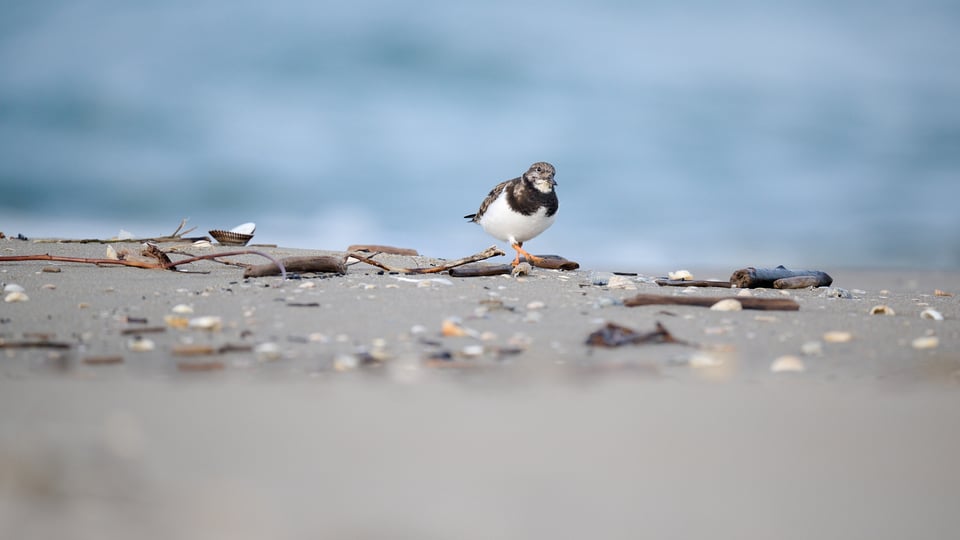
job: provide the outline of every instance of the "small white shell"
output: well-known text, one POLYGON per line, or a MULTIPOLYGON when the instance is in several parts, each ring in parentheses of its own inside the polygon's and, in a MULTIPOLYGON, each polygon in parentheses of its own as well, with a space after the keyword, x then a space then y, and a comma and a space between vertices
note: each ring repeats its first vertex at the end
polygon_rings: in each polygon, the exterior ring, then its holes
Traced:
POLYGON ((106 256, 105 254, 106 259, 113 260, 119 260, 119 256, 115 249, 112 246, 108 245, 106 247, 106 256))
POLYGON ((25 302, 29 300, 28 294, 20 291, 13 291, 5 296, 4 301, 8 303, 25 302))
POLYGON ((677 280, 688 281, 694 279, 692 274, 687 270, 676 270, 678 271, 669 272, 667 277, 671 280, 677 280))
POLYGON ((281 352, 280 348, 276 343, 270 342, 265 342, 258 345, 254 348, 254 351, 260 361, 274 361, 281 358, 281 352))
POLYGON ((4 286, 3 291, 4 293, 17 292, 25 292, 25 288, 17 284, 9 283, 4 286))
POLYGON ((931 349, 935 348, 939 346, 939 339, 935 336, 924 336, 915 339, 911 342, 911 346, 915 349, 922 350, 927 349, 931 349))
POLYGON ((743 308, 741 302, 735 299, 731 298, 727 298, 714 303, 710 308, 710 310, 719 311, 742 311, 743 308))
POLYGON ((247 222, 232 228, 229 232, 246 235, 253 235, 256 228, 256 224, 252 222, 247 222))
POLYGON ((773 362, 770 367, 771 372, 777 373, 786 372, 801 372, 805 371, 805 364, 799 357, 791 355, 786 355, 776 358, 773 362))
POLYGON ((938 321, 943 321, 944 319, 943 315, 938 311, 931 308, 927 308, 922 311, 920 315, 922 319, 928 319, 938 321))
POLYGON ((887 315, 891 316, 895 315, 895 311, 887 305, 876 305, 870 309, 870 315, 887 315))
POLYGON ((172 307, 171 310, 173 313, 180 314, 191 314, 195 311, 192 306, 185 304, 177 304, 172 307))
POLYGON ((633 280, 627 276, 613 275, 608 279, 607 287, 610 289, 636 290, 637 286, 633 280))
POLYGON ((216 331, 222 329, 223 324, 222 322, 222 318, 218 316, 203 316, 201 317, 194 318, 189 321, 189 327, 193 329, 198 329, 212 331, 216 331))
POLYGON ((244 246, 253 238, 253 234, 243 234, 230 231, 216 230, 210 230, 208 233, 222 245, 233 245, 244 246))
POLYGON ((723 361, 713 355, 703 352, 698 352, 691 355, 688 360, 689 366, 695 368, 710 368, 723 365, 723 361))

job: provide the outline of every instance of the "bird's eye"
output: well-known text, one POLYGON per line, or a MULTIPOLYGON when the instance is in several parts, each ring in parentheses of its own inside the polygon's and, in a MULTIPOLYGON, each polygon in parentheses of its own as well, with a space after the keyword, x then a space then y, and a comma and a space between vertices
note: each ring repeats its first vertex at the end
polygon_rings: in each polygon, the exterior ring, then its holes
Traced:
POLYGON ((538 166, 536 168, 537 173, 538 172, 542 172, 542 167, 538 166))

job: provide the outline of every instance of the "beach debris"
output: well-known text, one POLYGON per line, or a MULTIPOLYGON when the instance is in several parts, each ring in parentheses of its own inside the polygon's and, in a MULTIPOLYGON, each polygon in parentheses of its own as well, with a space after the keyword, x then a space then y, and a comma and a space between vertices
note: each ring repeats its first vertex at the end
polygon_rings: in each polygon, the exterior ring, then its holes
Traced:
MULTIPOLYGON (((712 297, 699 297, 644 294, 639 294, 623 300, 624 305, 630 307, 648 305, 685 305, 705 307, 710 307, 722 300, 724 298, 712 297)), ((738 301, 743 309, 795 311, 799 309, 799 305, 795 300, 787 298, 764 298, 746 297, 730 298, 738 301)))
POLYGON ((790 270, 781 265, 774 268, 761 268, 749 267, 737 270, 731 275, 730 282, 735 286, 741 288, 797 288, 796 284, 800 284, 800 288, 815 286, 830 286, 834 280, 825 272, 812 270, 790 270), (816 278, 815 283, 808 280, 789 280, 796 277, 811 277, 816 278), (781 286, 777 287, 777 280, 787 280, 779 282, 781 286))
POLYGON ((658 321, 654 330, 646 333, 640 333, 628 327, 609 322, 605 326, 591 333, 585 343, 590 346, 611 348, 626 345, 665 343, 671 343, 683 345, 692 345, 691 343, 677 339, 658 321))
POLYGON ((449 269, 449 275, 453 277, 480 277, 502 275, 507 275, 513 273, 514 267, 510 264, 500 264, 496 265, 488 264, 471 264, 449 269))
MULTIPOLYGON (((537 301, 532 301, 527 304, 526 307, 527 310, 538 310, 543 309, 547 306, 543 301, 535 300, 537 301)), ((502 300, 501 303, 502 306, 502 300)))
POLYGON ((264 362, 275 361, 281 359, 282 355, 282 352, 278 344, 273 342, 264 342, 255 346, 253 350, 259 361, 264 362))
POLYGON ((797 276, 793 277, 790 277, 778 279, 773 282, 773 287, 776 289, 790 289, 813 288, 820 287, 823 282, 822 278, 819 276, 797 276))
POLYGON ((715 311, 740 311, 744 310, 742 302, 733 298, 725 298, 711 305, 709 309, 715 311))
POLYGON ((510 273, 513 277, 525 276, 529 275, 532 271, 532 267, 530 263, 526 261, 523 261, 514 266, 510 273))
POLYGON ((360 252, 375 253, 408 256, 419 256, 418 250, 412 249, 381 245, 354 244, 348 247, 346 252, 360 252))
POLYGON ((944 321, 944 316, 937 310, 932 308, 928 308, 923 310, 920 314, 921 318, 926 319, 937 321, 944 321))
POLYGON ((683 270, 668 272, 668 279, 675 281, 690 281, 694 280, 692 273, 687 270, 683 269, 683 270))
POLYGON ((944 291, 939 289, 935 289, 934 291, 934 295, 938 297, 953 297, 954 295, 953 293, 944 291))
POLYGON ((26 290, 25 288, 17 284, 13 283, 8 284, 4 285, 3 290, 4 293, 19 292, 25 292, 26 290))
POLYGON ((694 287, 710 287, 731 288, 732 284, 728 281, 708 280, 676 280, 660 278, 653 281, 660 286, 671 286, 694 287))
POLYGON ((843 343, 850 342, 853 337, 852 333, 845 331, 829 331, 824 333, 822 337, 823 341, 830 343, 843 343))
POLYGON ((699 351, 692 354, 687 360, 688 366, 695 368, 711 368, 718 367, 723 365, 723 361, 715 355, 714 355, 707 352, 699 351))
POLYGON ((869 310, 869 314, 874 315, 886 315, 891 316, 895 315, 895 311, 887 305, 881 305, 875 305, 869 310))
POLYGON ((220 361, 191 362, 183 361, 176 364, 178 370, 184 372, 201 372, 220 371, 225 369, 225 364, 220 361))
POLYGON ((638 288, 635 281, 628 276, 614 275, 608 279, 607 287, 610 289, 636 290, 638 288))
POLYGON ((171 328, 180 329, 185 329, 189 327, 190 321, 188 318, 171 315, 164 315, 164 321, 167 326, 171 328))
POLYGON ((937 336, 931 336, 923 336, 912 340, 911 345, 914 349, 923 350, 937 348, 939 345, 939 340, 937 336))
MULTIPOLYGON (((322 273, 334 273, 343 275, 347 272, 344 258, 329 256, 297 256, 284 258, 279 261, 285 271, 303 273, 307 272, 322 273)), ((244 278, 249 278, 271 276, 281 274, 281 269, 275 262, 261 265, 245 265, 244 278)))
POLYGON ((115 365, 124 363, 124 359, 123 356, 117 355, 105 355, 101 356, 90 356, 83 358, 82 363, 89 365, 99 366, 102 365, 115 365))
POLYGON ((222 245, 226 245, 245 246, 253 238, 256 227, 254 222, 247 222, 228 230, 215 229, 207 232, 222 245))
POLYGON ((395 268, 373 259, 373 257, 367 257, 356 252, 349 252, 347 256, 389 272, 421 274, 436 273, 444 272, 456 267, 490 258, 496 256, 501 256, 506 254, 496 246, 492 246, 479 253, 453 261, 444 263, 437 266, 417 268, 395 268))
POLYGON ((174 346, 171 351, 172 355, 177 356, 197 356, 212 355, 217 353, 217 349, 211 345, 201 344, 180 344, 174 346))
POLYGON ((196 329, 208 331, 217 331, 221 330, 223 326, 223 322, 221 316, 201 316, 189 320, 188 327, 192 329, 196 329))
POLYGON ((837 287, 831 287, 825 289, 821 296, 828 298, 837 298, 848 299, 853 298, 851 292, 846 289, 837 287))
POLYGON ((10 341, 0 338, 0 349, 14 349, 37 348, 64 349, 70 349, 72 344, 64 342, 51 341, 49 336, 38 336, 39 340, 29 339, 21 341, 10 341))
POLYGON ((448 318, 443 321, 441 325, 441 335, 445 337, 477 337, 478 333, 474 330, 464 327, 457 319, 448 318))
POLYGON ((35 243, 142 243, 149 243, 192 242, 200 240, 210 240, 206 237, 188 237, 184 236, 197 228, 195 226, 185 230, 183 229, 188 219, 184 218, 180 222, 174 232, 169 235, 146 238, 133 238, 132 235, 121 229, 120 234, 116 237, 109 239, 38 239, 35 243))
POLYGON ((193 314, 194 310, 193 306, 186 304, 177 304, 172 307, 171 310, 172 313, 184 315, 187 314, 193 314))
POLYGON ((776 373, 795 373, 804 372, 806 368, 802 359, 793 355, 785 355, 777 358, 770 364, 770 371, 776 373))
POLYGON ((46 266, 41 268, 41 272, 48 273, 61 273, 62 271, 63 270, 59 267, 53 266, 46 266))
POLYGON ((13 303, 24 302, 29 301, 29 296, 25 292, 19 291, 14 291, 7 293, 4 297, 4 302, 9 303, 13 303))
POLYGON ((111 245, 107 245, 106 248, 106 255, 105 255, 107 259, 116 260, 120 260, 121 258, 115 249, 111 245))
POLYGON ((155 350, 155 343, 151 340, 138 335, 127 341, 127 348, 133 352, 149 352, 155 350))
POLYGON ((821 341, 809 341, 805 342, 801 345, 801 351, 804 355, 809 356, 821 356, 823 353, 823 349, 821 341))

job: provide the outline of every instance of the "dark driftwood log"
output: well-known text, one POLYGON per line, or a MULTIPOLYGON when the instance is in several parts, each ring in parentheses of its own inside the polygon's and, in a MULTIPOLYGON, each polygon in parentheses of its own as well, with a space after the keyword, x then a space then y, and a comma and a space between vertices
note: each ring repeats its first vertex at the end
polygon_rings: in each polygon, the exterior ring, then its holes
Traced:
MULTIPOLYGON (((280 261, 288 272, 316 272, 346 274, 346 266, 342 258, 327 256, 301 256, 284 258, 280 261)), ((281 274, 280 268, 274 263, 246 267, 243 278, 272 276, 281 274)))
POLYGON ((777 289, 798 289, 812 287, 818 287, 824 285, 824 279, 820 276, 809 275, 805 276, 801 276, 782 278, 773 282, 773 287, 777 289))
POLYGON ((679 280, 660 278, 655 281, 657 285, 662 286, 698 287, 712 287, 731 288, 732 284, 728 281, 704 280, 679 280))
POLYGON ((789 270, 781 265, 774 268, 759 268, 749 267, 735 271, 729 281, 739 288, 773 288, 775 281, 786 278, 803 277, 811 276, 817 278, 816 286, 828 286, 834 281, 829 275, 822 271, 808 270, 789 270))
POLYGON ((569 271, 578 269, 580 265, 576 262, 568 260, 560 256, 554 255, 536 255, 540 259, 538 262, 528 261, 531 265, 542 268, 563 270, 565 271, 569 271))
POLYGON ((453 277, 479 277, 511 274, 514 267, 510 264, 501 264, 497 265, 485 264, 474 264, 449 269, 449 275, 453 277))
POLYGON ((365 252, 397 255, 412 256, 419 256, 418 251, 414 249, 402 248, 380 245, 352 245, 347 248, 347 252, 365 252))
POLYGON ((731 298, 740 302, 744 309, 794 311, 799 310, 799 305, 796 301, 786 298, 725 297, 696 297, 648 294, 639 294, 624 300, 624 305, 630 307, 648 305, 687 305, 705 307, 709 307, 724 299, 731 298))

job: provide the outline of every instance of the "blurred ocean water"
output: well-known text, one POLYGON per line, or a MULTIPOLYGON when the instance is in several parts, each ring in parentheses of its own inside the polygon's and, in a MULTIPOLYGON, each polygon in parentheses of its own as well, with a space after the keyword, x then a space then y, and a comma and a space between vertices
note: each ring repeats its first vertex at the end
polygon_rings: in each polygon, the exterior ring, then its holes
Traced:
POLYGON ((472 253, 496 242, 460 216, 473 212, 491 187, 543 159, 557 166, 561 206, 557 224, 527 245, 533 253, 559 253, 591 267, 664 271, 689 265, 899 266, 960 268, 960 4, 939 1, 531 2, 319 2, 53 0, 7 4, 0 22, 0 232, 31 236, 110 237, 125 229, 142 236, 170 233, 183 216, 202 231, 256 221, 258 241, 305 248, 342 249, 352 243, 394 244, 448 259, 472 253))

